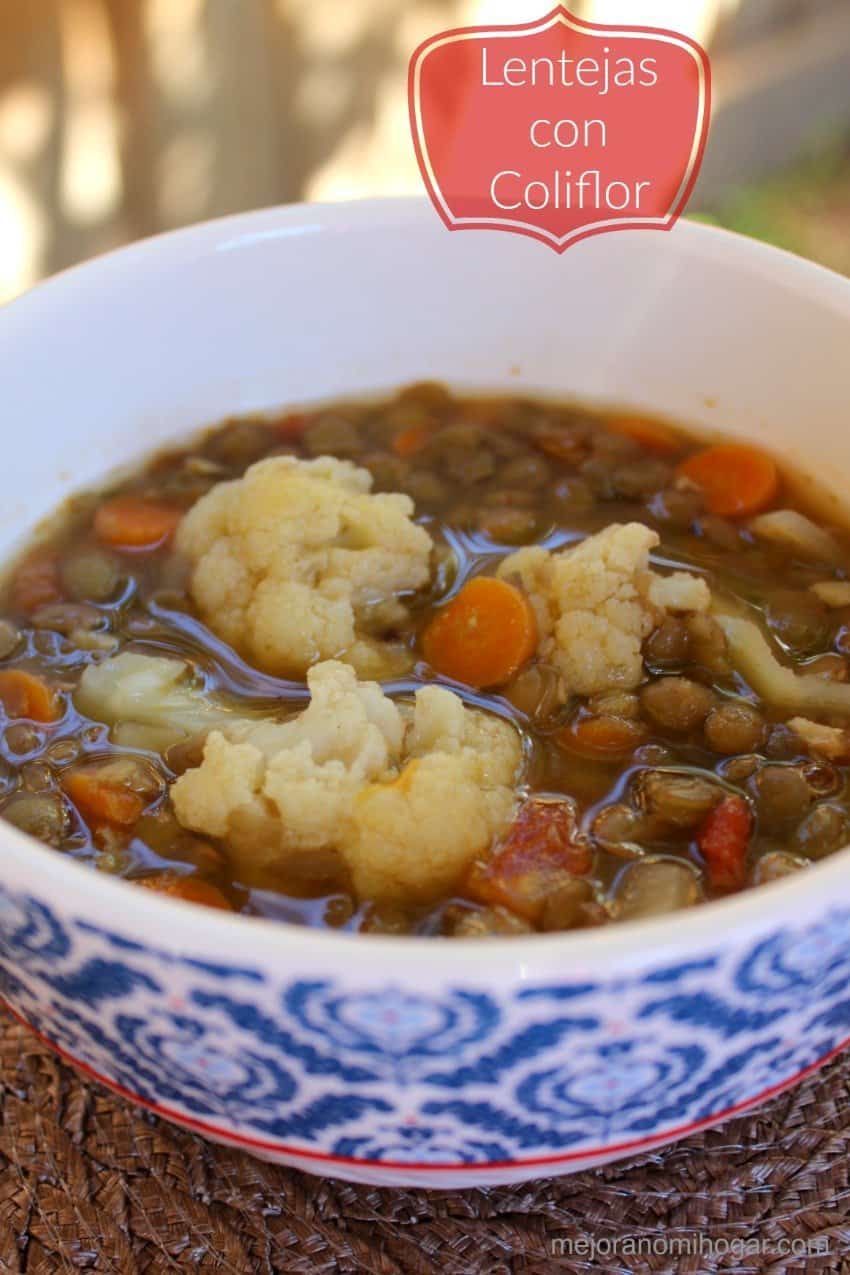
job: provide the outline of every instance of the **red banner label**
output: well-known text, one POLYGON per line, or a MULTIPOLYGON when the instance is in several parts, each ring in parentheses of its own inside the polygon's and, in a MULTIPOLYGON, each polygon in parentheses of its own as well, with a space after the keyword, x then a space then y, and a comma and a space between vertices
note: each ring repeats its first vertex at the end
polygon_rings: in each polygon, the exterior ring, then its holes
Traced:
POLYGON ((560 252, 581 239, 607 231, 638 228, 669 230, 685 210, 699 172, 709 129, 711 80, 708 55, 694 40, 671 31, 584 23, 561 6, 536 23, 459 29, 440 33, 419 46, 410 62, 409 85, 411 123, 419 166, 431 199, 449 229, 500 229, 533 236, 560 252))

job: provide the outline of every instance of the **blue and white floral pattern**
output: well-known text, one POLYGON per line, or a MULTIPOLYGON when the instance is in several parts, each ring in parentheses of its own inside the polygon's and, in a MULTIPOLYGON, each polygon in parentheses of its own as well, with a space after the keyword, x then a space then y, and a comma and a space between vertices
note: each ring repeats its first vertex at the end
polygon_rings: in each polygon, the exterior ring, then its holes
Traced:
POLYGON ((761 935, 745 948, 726 946, 691 962, 668 963, 628 976, 568 979, 506 990, 453 986, 434 995, 411 991, 387 979, 379 986, 265 972, 249 965, 179 956, 74 918, 61 918, 44 901, 0 888, 0 992, 13 1009, 73 1058, 152 1105, 275 1153, 338 1158, 340 1162, 429 1166, 509 1165, 604 1155, 606 1148, 640 1143, 712 1118, 753 1100, 819 1061, 850 1037, 850 912, 837 910, 818 922, 761 935))
POLYGON ((283 1002, 302 1030, 318 1043, 334 1045, 340 1052, 359 1057, 375 1080, 383 1075, 403 1083, 414 1079, 433 1066, 435 1060, 447 1058, 486 1038, 498 1025, 499 1009, 490 996, 455 990, 440 1001, 412 995, 392 986, 376 991, 348 995, 326 982, 296 982, 286 993, 283 1002))

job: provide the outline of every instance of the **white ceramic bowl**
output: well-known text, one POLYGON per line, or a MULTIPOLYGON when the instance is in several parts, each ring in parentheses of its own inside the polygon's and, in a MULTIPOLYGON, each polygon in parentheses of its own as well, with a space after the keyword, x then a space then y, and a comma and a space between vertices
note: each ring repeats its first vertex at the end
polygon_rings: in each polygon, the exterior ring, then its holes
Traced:
MULTIPOLYGON (((850 873, 843 853, 798 877, 678 916, 584 933, 474 943, 358 936, 307 930, 193 908, 97 875, 4 826, 0 832, 0 980, 8 1005, 67 1056, 127 1096, 208 1136, 314 1172, 386 1184, 473 1185, 561 1173, 670 1141, 776 1093, 841 1048, 850 1032, 850 873)), ((558 393, 643 408, 766 443, 839 492, 850 475, 849 283, 792 257, 712 229, 681 223, 671 235, 639 231, 593 238, 559 257, 527 238, 482 232, 449 233, 425 202, 369 202, 331 207, 297 207, 238 217, 141 244, 61 276, 0 313, 3 401, 0 557, 70 492, 223 415, 440 378, 460 386, 558 393)))

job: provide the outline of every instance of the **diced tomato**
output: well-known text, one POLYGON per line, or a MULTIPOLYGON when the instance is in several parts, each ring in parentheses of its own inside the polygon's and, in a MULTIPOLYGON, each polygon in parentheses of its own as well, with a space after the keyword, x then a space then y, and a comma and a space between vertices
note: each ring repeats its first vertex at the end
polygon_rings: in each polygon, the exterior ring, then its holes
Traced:
POLYGON ((566 878, 587 873, 592 865, 592 853, 589 845, 577 832, 574 807, 571 802, 537 797, 526 801, 502 843, 496 847, 490 859, 474 866, 467 880, 466 891, 472 898, 490 905, 502 905, 533 923, 539 921, 547 898, 566 878))
POLYGON ((729 794, 709 814, 701 826, 697 835, 697 844, 705 862, 710 884, 716 890, 726 892, 741 889, 746 881, 746 859, 750 841, 753 821, 749 805, 743 797, 729 794))

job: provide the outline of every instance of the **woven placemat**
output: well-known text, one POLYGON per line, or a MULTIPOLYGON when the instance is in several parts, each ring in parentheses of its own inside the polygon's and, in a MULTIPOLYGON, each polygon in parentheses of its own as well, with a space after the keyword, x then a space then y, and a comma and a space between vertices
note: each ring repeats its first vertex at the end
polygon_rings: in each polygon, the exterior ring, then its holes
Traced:
POLYGON ((267 1165, 235 1151, 212 1146, 125 1104, 58 1061, 20 1026, 0 1017, 1 1128, 0 1133, 0 1273, 35 1275, 85 1271, 130 1275, 188 1272, 247 1275, 283 1272, 382 1275, 460 1275, 569 1272, 670 1272, 674 1275, 709 1272, 850 1273, 850 1223, 850 1058, 846 1057, 757 1112, 670 1148, 600 1170, 508 1188, 439 1192, 358 1187, 267 1165))

